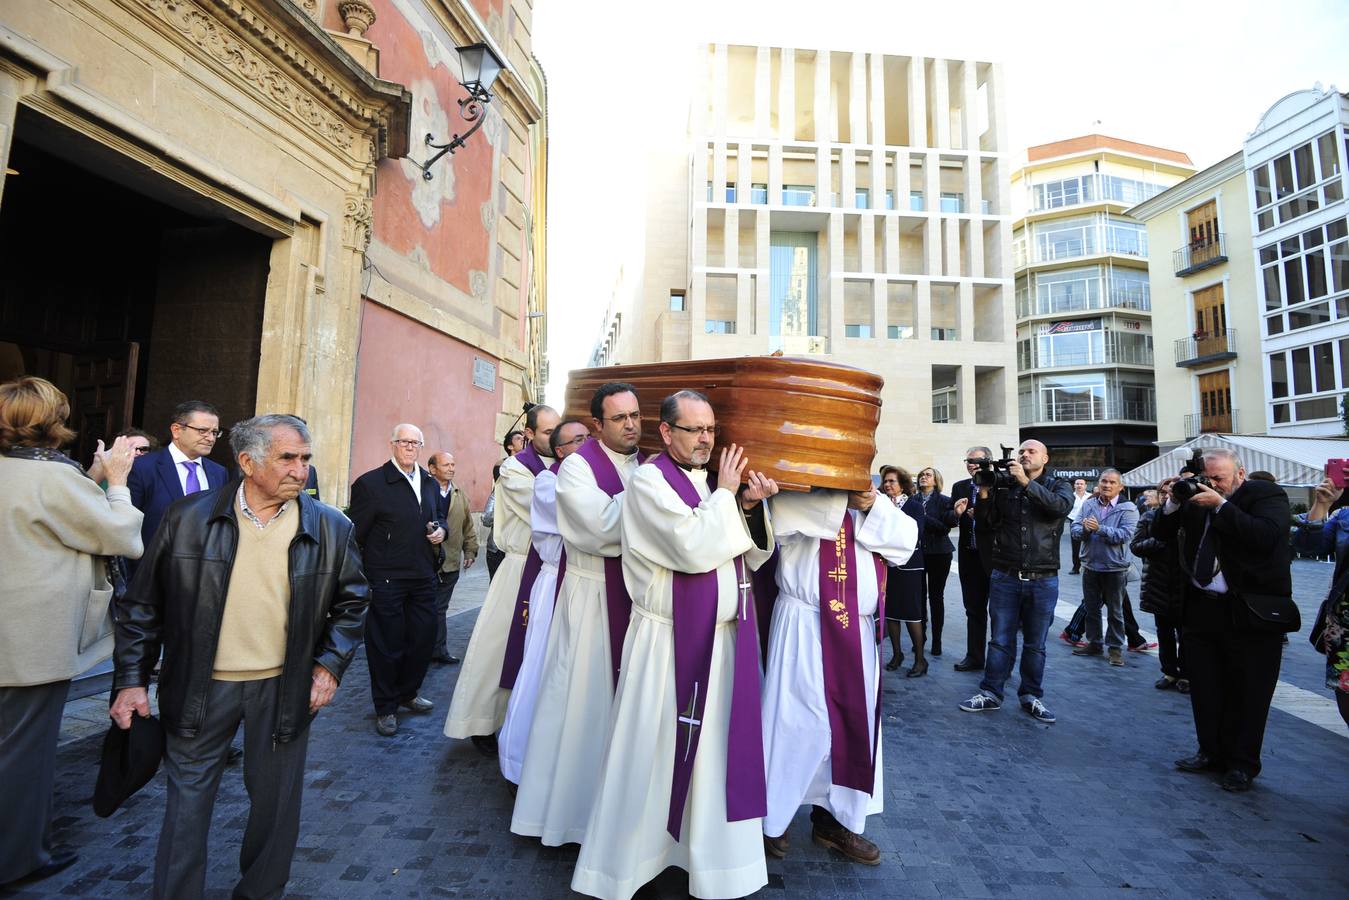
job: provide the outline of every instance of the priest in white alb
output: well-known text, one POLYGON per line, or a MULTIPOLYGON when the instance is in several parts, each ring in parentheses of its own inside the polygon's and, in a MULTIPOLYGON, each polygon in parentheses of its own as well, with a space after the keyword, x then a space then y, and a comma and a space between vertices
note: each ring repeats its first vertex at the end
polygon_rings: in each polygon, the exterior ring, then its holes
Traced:
POLYGON ((624 496, 622 529, 624 576, 633 604, 598 791, 571 884, 575 891, 609 900, 625 900, 670 865, 689 872, 688 894, 700 898, 742 897, 767 884, 762 834, 765 794, 760 703, 759 647, 751 572, 770 557, 773 547, 771 522, 763 500, 777 492, 776 483, 748 469, 742 450, 733 445, 722 453, 716 481, 707 470, 717 430, 713 410, 701 393, 681 391, 662 402, 660 432, 667 451, 637 469, 624 496))
POLYGON ((556 501, 557 472, 563 460, 589 438, 589 428, 584 420, 577 418, 565 418, 554 430, 549 441, 555 462, 536 476, 530 515, 533 548, 541 559, 541 568, 529 596, 523 658, 509 699, 505 718, 498 737, 498 763, 503 776, 510 782, 518 785, 531 726, 557 593, 559 570, 564 564, 563 542, 557 526, 556 501))
POLYGON ((600 386, 591 398, 591 422, 597 438, 587 442, 559 468, 557 483, 557 526, 564 542, 566 561, 549 636, 536 709, 511 823, 513 833, 538 837, 549 847, 582 841, 596 792, 631 604, 622 576, 620 525, 626 487, 643 458, 637 448, 641 435, 640 403, 632 385, 614 381, 600 386))
POLYGON ((495 491, 494 543, 506 555, 492 579, 474 627, 456 684, 444 730, 446 736, 457 739, 471 738, 480 752, 491 757, 497 753, 496 733, 504 721, 511 687, 523 656, 523 641, 529 592, 543 564, 532 547, 530 516, 535 477, 553 462, 549 440, 561 417, 550 406, 534 405, 526 414, 524 449, 502 463, 495 491))
POLYGON ((902 565, 914 550, 918 539, 916 522, 887 501, 877 503, 875 488, 853 493, 818 488, 808 493, 779 493, 770 503, 779 552, 776 576, 777 593, 770 626, 763 701, 763 729, 768 790, 764 832, 767 851, 780 858, 788 854, 788 827, 802 805, 811 804, 812 841, 861 864, 879 865, 880 850, 862 835, 867 817, 883 810, 880 727, 880 631, 886 564, 902 565))

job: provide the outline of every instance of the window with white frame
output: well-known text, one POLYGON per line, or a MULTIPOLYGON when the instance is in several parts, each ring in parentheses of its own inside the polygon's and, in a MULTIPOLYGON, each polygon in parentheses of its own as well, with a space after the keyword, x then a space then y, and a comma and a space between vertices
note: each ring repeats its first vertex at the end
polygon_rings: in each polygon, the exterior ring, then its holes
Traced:
POLYGON ((1272 422, 1282 424, 1330 419, 1338 416, 1339 397, 1349 385, 1349 338, 1345 338, 1268 354, 1269 395, 1272 402, 1272 422))
POLYGON ((1262 232, 1343 199, 1343 163, 1335 129, 1268 162, 1253 168, 1251 174, 1256 204, 1256 231, 1262 232))
POLYGON ((1260 281, 1267 336, 1315 326, 1334 320, 1349 319, 1349 219, 1339 219, 1259 249, 1260 281))

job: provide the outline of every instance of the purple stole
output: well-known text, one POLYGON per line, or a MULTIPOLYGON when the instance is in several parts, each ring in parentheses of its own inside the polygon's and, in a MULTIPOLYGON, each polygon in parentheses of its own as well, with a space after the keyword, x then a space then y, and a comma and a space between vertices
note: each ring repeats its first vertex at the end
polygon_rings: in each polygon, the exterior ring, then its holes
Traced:
MULTIPOLYGON (((683 746, 676 740, 667 830, 676 841, 680 839, 683 815, 701 731, 717 623, 718 581, 716 569, 699 574, 673 572, 673 637, 674 641, 677 735, 682 732, 683 746)), ((751 583, 747 580, 743 557, 733 560, 740 593, 727 751, 726 788, 727 821, 739 821, 766 816, 766 792, 761 713, 761 677, 759 669, 757 622, 751 583)), ((676 494, 692 509, 697 509, 702 501, 692 482, 667 453, 652 460, 676 494)))
MULTIPOLYGON (((861 646, 853 629, 860 626, 854 525, 851 512, 845 511, 843 524, 835 538, 820 540, 819 574, 820 617, 824 683, 831 736, 831 783, 871 794, 875 783, 875 740, 879 731, 880 696, 877 697, 875 735, 868 736, 869 719, 865 707, 865 684, 861 646)), ((878 623, 883 621, 884 585, 884 561, 875 555, 878 592, 878 623)))
MULTIPOLYGON (((523 658, 525 638, 529 615, 529 600, 532 588, 541 570, 542 560, 531 542, 518 590, 503 661, 499 687, 509 690, 513 689, 523 658)), ((521 463, 536 477, 545 467, 543 461, 530 443, 514 456, 521 463)))
MULTIPOLYGON (((605 590, 613 682, 616 690, 625 636, 631 613, 631 600, 624 582, 621 557, 603 557, 605 576, 605 590)), ((623 492, 625 488, 617 470, 598 439, 586 440, 575 453, 584 459, 591 469, 598 487, 611 498, 623 492)), ((645 458, 638 450, 637 457, 638 464, 645 462, 645 458)), ((559 592, 563 572, 559 570, 559 592)))

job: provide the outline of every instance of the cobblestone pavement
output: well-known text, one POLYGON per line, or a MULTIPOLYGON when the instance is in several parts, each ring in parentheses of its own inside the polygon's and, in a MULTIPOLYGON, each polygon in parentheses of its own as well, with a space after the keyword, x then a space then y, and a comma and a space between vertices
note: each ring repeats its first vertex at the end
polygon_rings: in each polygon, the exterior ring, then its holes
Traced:
MULTIPOLYGON (((1155 655, 1130 653, 1122 670, 1097 659, 1073 658, 1066 643, 1050 639, 1045 698, 1060 721, 1042 726, 1013 706, 996 713, 965 715, 956 704, 975 691, 979 675, 951 670, 963 650, 964 620, 955 573, 949 581, 945 655, 919 680, 888 672, 884 698, 885 814, 870 821, 867 833, 884 852, 879 868, 857 867, 811 844, 806 810, 791 826, 792 851, 786 861, 769 860, 766 897, 1074 897, 1135 894, 1180 897, 1340 897, 1349 881, 1349 782, 1344 773, 1349 737, 1323 685, 1323 659, 1305 642, 1305 627, 1328 583, 1329 564, 1299 561, 1293 569, 1305 626, 1285 650, 1280 699, 1269 717, 1264 772, 1249 795, 1228 795, 1209 777, 1178 773, 1170 762, 1194 748, 1187 698, 1152 688, 1158 674, 1155 655), (1286 695, 1304 705, 1292 713, 1286 695)), ((397 737, 383 740, 374 733, 366 662, 355 660, 333 706, 313 725, 302 827, 288 897, 567 897, 576 848, 551 849, 508 833, 511 799, 495 766, 465 742, 449 742, 440 732, 458 668, 434 666, 423 692, 438 704, 430 716, 403 716, 397 737)), ((110 819, 96 819, 89 809, 102 725, 77 736, 74 705, 66 743, 58 750, 57 840, 80 850, 80 862, 57 877, 13 891, 15 897, 130 897, 148 895, 164 796, 163 774, 110 819)), ((224 899, 234 883, 247 804, 239 768, 227 770, 216 807, 207 895, 224 899)), ((461 580, 450 625, 451 649, 462 654, 487 580, 479 567, 461 580)), ((648 897, 685 897, 687 880, 671 869, 643 892, 648 897)), ((1080 596, 1080 578, 1062 576, 1060 612, 1070 612, 1080 596)))

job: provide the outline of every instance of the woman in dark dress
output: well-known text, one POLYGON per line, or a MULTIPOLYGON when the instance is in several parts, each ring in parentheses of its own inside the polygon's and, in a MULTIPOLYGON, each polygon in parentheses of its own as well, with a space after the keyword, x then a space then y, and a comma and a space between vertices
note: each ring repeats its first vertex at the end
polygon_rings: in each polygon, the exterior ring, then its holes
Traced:
POLYGON ((899 669, 905 660, 901 647, 902 622, 906 625, 912 642, 915 660, 906 677, 920 677, 927 673, 928 665, 924 655, 923 613, 925 593, 924 562, 922 550, 923 526, 919 505, 914 499, 915 491, 911 477, 905 470, 892 466, 886 466, 881 469, 882 481, 881 490, 892 502, 918 521, 918 544, 908 562, 901 566, 888 568, 886 586, 886 621, 894 655, 886 667, 890 672, 899 669))
POLYGON ((941 474, 931 466, 919 471, 917 478, 917 492, 911 502, 922 509, 923 517, 919 519, 926 576, 926 599, 931 618, 931 634, 930 655, 939 658, 942 654, 942 634, 944 623, 944 600, 945 588, 951 567, 954 547, 949 537, 949 530, 958 524, 958 516, 954 513, 952 500, 942 493, 943 481, 941 474))

